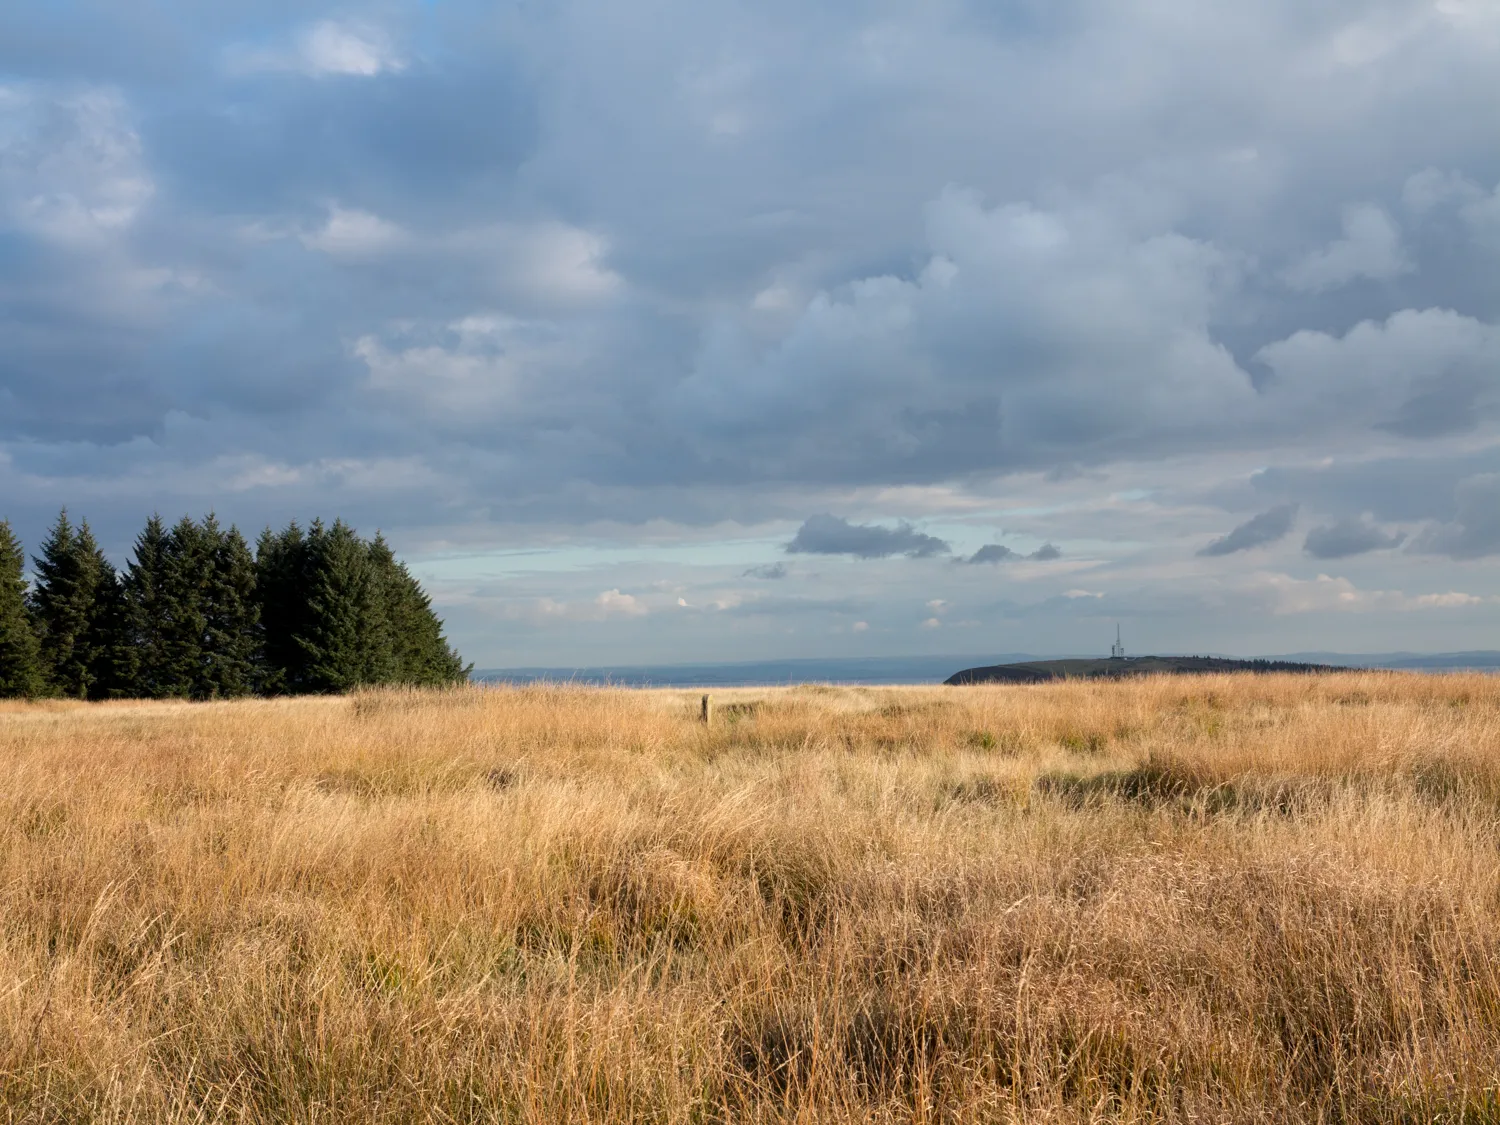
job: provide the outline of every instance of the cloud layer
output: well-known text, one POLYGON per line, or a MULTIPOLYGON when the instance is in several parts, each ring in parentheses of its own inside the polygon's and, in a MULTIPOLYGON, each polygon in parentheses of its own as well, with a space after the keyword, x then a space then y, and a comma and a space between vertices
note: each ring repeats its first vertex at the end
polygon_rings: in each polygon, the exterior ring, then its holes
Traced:
MULTIPOLYGON (((500 9, 466 0, 419 6, 229 3, 155 14, 87 1, 80 6, 8 5, 0 23, 0 501, 29 543, 63 502, 90 518, 118 557, 147 513, 208 510, 249 525, 340 512, 420 558, 484 663, 541 643, 563 654, 602 635, 641 658, 809 644, 910 646, 1033 619, 1043 640, 1109 610, 1148 614, 1189 649, 1268 617, 1258 600, 1328 578, 1393 597, 1356 599, 1362 614, 1396 613, 1400 598, 1492 593, 1483 561, 1500 550, 1500 143, 1500 18, 1483 3, 1119 3, 766 6, 666 0, 651 10, 587 0, 500 9), (788 541, 804 556, 762 594, 788 541), (718 612, 741 622, 734 637, 703 623, 718 612), (927 567, 942 557, 1008 565, 927 567), (1313 530, 1290 540, 1295 509, 1313 530)), ((1340 610, 1334 630, 1357 644, 1356 615, 1340 610)))

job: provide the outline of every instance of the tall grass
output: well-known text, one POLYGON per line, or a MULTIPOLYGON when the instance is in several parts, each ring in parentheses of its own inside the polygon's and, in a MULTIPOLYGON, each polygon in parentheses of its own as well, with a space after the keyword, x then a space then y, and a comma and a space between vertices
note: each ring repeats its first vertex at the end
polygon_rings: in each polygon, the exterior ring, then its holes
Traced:
POLYGON ((714 726, 701 726, 689 693, 540 687, 211 704, 0 704, 0 1114, 6 1121, 534 1121, 1500 1121, 1500 680, 1365 673, 1307 677, 1214 677, 1008 687, 721 691, 714 726))

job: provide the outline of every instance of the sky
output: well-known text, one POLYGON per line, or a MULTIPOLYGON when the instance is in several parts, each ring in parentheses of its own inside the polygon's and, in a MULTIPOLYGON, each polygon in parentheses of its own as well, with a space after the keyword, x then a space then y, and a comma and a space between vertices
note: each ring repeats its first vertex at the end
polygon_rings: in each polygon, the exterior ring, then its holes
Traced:
POLYGON ((64 0, 0 6, 0 511, 33 550, 60 507, 86 520, 119 566, 148 515, 216 514, 246 530, 335 515, 388 538, 425 584, 463 655, 483 667, 946 653, 1106 653, 1119 622, 1129 650, 1239 654, 1500 648, 1500 5, 1491 0, 932 0, 928 3, 675 0, 360 3, 64 0))

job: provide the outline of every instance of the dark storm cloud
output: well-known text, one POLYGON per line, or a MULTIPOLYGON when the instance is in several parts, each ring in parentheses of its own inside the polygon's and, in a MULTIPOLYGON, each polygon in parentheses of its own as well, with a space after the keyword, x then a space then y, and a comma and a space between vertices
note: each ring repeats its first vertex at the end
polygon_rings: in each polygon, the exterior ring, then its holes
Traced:
POLYGON ((1061 550, 1051 543, 1047 543, 1028 555, 1021 554, 1004 545, 992 544, 981 547, 972 555, 964 559, 957 560, 971 565, 992 564, 1015 559, 1028 559, 1038 561, 1050 561, 1061 557, 1061 550))
POLYGON ((1285 504, 1259 514, 1232 529, 1228 534, 1214 540, 1197 552, 1201 557, 1214 557, 1227 555, 1269 544, 1283 538, 1290 530, 1298 508, 1296 504, 1285 504))
POLYGON ((1404 533, 1387 533, 1366 519, 1344 519, 1331 524, 1321 525, 1310 530, 1304 544, 1304 551, 1310 556, 1320 559, 1338 559, 1398 547, 1406 540, 1404 533))
POLYGON ((824 514, 809 517, 785 548, 786 552, 831 555, 849 555, 860 558, 871 559, 902 555, 912 558, 924 558, 949 552, 951 548, 945 541, 918 531, 905 522, 893 529, 874 525, 852 524, 844 519, 824 514))

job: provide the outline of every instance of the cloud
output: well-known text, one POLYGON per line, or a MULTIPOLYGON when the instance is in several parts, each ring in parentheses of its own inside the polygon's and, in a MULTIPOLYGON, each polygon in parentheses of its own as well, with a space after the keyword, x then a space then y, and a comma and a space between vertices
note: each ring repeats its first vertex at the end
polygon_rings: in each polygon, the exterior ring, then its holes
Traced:
POLYGON ((1022 558, 1038 561, 1050 561, 1061 557, 1061 550, 1049 542, 1028 555, 1023 555, 1003 545, 997 544, 986 545, 980 548, 972 555, 964 559, 958 560, 971 565, 990 564, 1022 558))
POLYGON ((1491 603, 1498 599, 1457 591, 1412 595, 1395 590, 1362 589, 1346 578, 1321 574, 1311 580, 1298 579, 1286 574, 1260 574, 1249 582, 1248 590, 1263 597, 1272 613, 1280 615, 1333 612, 1364 613, 1391 611, 1402 613, 1470 607, 1491 603))
POLYGON ((1280 540, 1289 532, 1298 509, 1297 504, 1283 504, 1255 516, 1234 528, 1227 534, 1212 541, 1196 553, 1203 557, 1217 557, 1262 546, 1280 540))
POLYGON ((1412 544, 1415 550, 1448 555, 1456 559, 1476 559, 1500 554, 1500 473, 1474 475, 1459 483, 1455 491, 1456 514, 1453 520, 1431 526, 1412 544))
POLYGON ((849 555, 860 558, 871 559, 902 555, 911 558, 922 558, 948 553, 951 548, 945 541, 918 531, 908 523, 901 523, 894 529, 873 525, 852 524, 841 518, 825 514, 809 517, 785 548, 786 552, 831 555, 849 555))
POLYGON ((1389 280, 1415 268, 1402 249, 1399 228, 1381 207, 1370 204, 1362 204, 1346 208, 1342 221, 1344 237, 1305 257, 1285 272, 1285 280, 1292 289, 1305 292, 1319 292, 1336 287, 1357 279, 1389 280))
POLYGON ((229 69, 236 74, 250 74, 258 72, 295 71, 311 77, 344 76, 371 77, 387 72, 400 72, 406 68, 406 62, 395 49, 386 33, 375 27, 342 23, 332 20, 321 20, 303 29, 287 48, 265 48, 237 45, 228 52, 229 69))
MULTIPOLYGON (((1168 603, 1195 582, 1181 620, 1209 628, 1240 604, 1232 567, 1200 568, 1175 556, 1223 532, 1204 516, 1300 502, 1326 526, 1352 520, 1416 530, 1403 550, 1365 555, 1361 579, 1383 590, 1417 589, 1447 559, 1491 557, 1483 478, 1500 472, 1500 198, 1491 112, 1500 97, 1495 15, 1478 0, 1311 6, 1284 0, 1212 10, 1149 3, 888 5, 855 19, 803 4, 744 11, 721 0, 662 0, 648 26, 629 7, 582 0, 505 8, 450 0, 430 5, 179 5, 168 22, 119 5, 0 4, 0 71, 0 119, 0 489, 29 544, 67 500, 123 555, 146 512, 207 509, 247 525, 342 513, 445 566, 452 550, 505 584, 504 604, 566 604, 547 636, 617 635, 625 658, 806 646, 796 631, 828 596, 857 597, 867 645, 913 632, 910 607, 937 595, 964 606, 993 573, 975 566, 795 568, 779 585, 808 598, 782 613, 617 613, 599 630, 599 591, 618 588, 646 604, 708 606, 770 585, 739 574, 771 534, 816 512, 884 513, 876 533, 953 540, 963 528, 1006 526, 1016 542, 1088 543, 1087 558, 1021 564, 1041 642, 1074 643, 1044 626, 1087 571, 1085 609, 1168 603)), ((511 643, 481 621, 470 632, 481 652, 511 643)), ((1500 579, 1462 566, 1483 598, 1500 579)), ((443 588, 460 606, 471 575, 443 588)))
POLYGON ((0 87, 0 218, 46 241, 75 250, 98 247, 128 231, 156 193, 154 179, 145 161, 141 137, 131 122, 129 107, 117 92, 98 88, 62 93, 24 84, 0 87))
POLYGON ((785 564, 779 562, 772 564, 764 564, 746 569, 741 576, 766 580, 778 580, 786 578, 789 572, 785 564))
POLYGON ((647 607, 633 595, 623 593, 617 588, 601 592, 594 601, 602 617, 625 616, 631 617, 644 616, 647 612, 647 607))
POLYGON ((1337 559, 1400 546, 1407 537, 1402 533, 1387 533, 1366 519, 1343 519, 1331 524, 1321 525, 1310 530, 1304 544, 1304 552, 1317 559, 1337 559))
POLYGON ((316 232, 302 236, 303 243, 310 248, 339 257, 362 257, 382 252, 401 245, 405 239, 405 234, 399 227, 369 212, 343 208, 336 205, 331 208, 327 223, 316 232))
POLYGON ((1500 362, 1500 326, 1442 308, 1405 309, 1381 321, 1362 320, 1341 337, 1307 329, 1260 348, 1256 358, 1272 372, 1267 395, 1284 411, 1318 423, 1327 433, 1336 433, 1358 420, 1355 428, 1387 432, 1415 440, 1431 440, 1470 430, 1496 413, 1496 381, 1493 374, 1500 362))
POLYGON ((972 565, 999 562, 1020 557, 1017 553, 1010 548, 999 544, 990 544, 980 548, 972 555, 962 561, 972 565))

